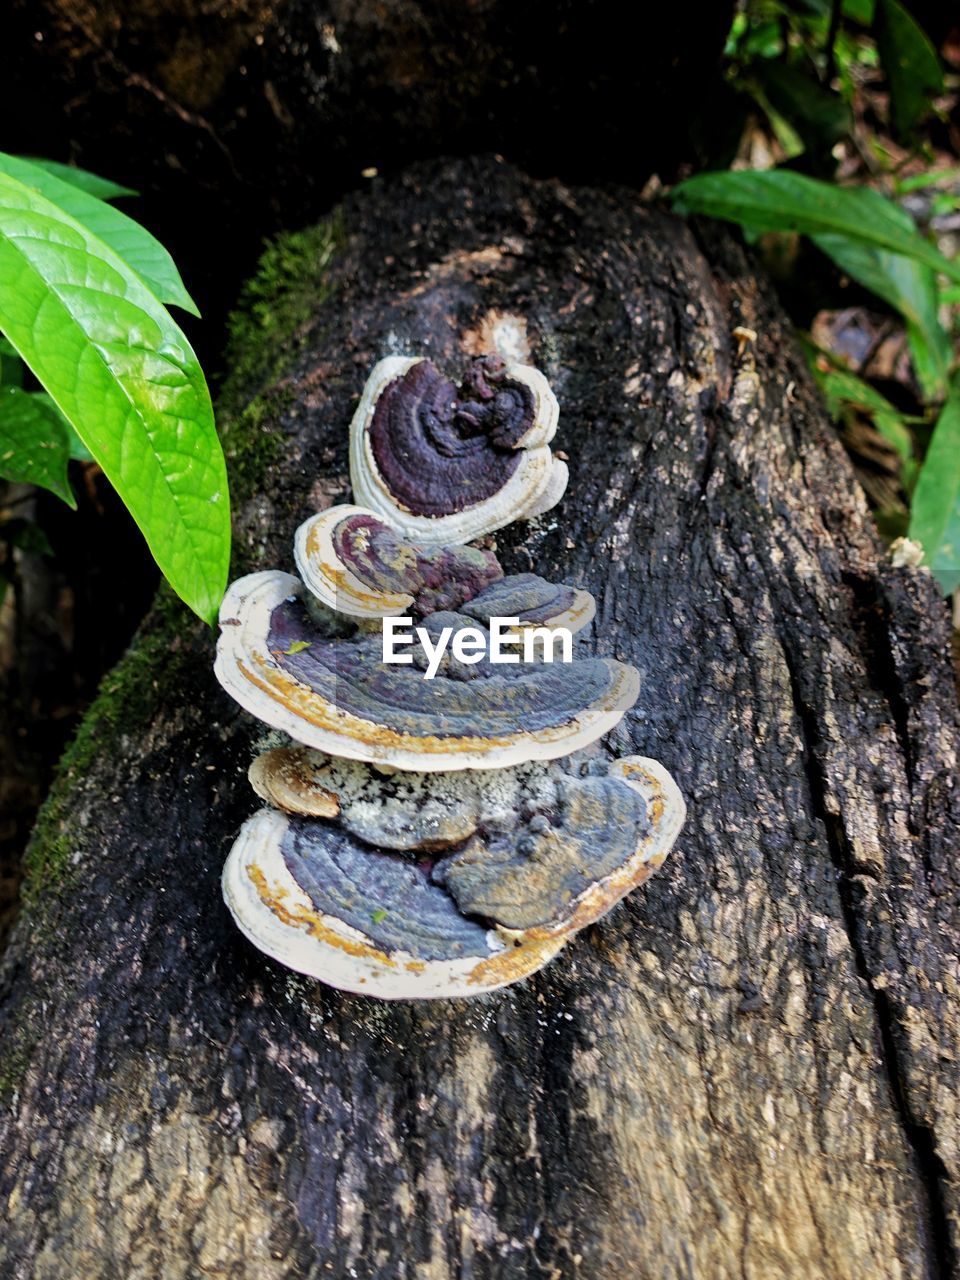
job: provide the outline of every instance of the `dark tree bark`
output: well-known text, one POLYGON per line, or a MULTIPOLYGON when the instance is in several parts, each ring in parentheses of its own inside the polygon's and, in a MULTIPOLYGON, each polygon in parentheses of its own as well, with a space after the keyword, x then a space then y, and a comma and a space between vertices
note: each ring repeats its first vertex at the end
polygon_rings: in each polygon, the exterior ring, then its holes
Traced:
POLYGON ((662 758, 689 797, 689 823, 664 871, 528 983, 472 1002, 393 1006, 345 996, 284 972, 238 938, 219 899, 218 870, 241 820, 257 806, 243 776, 260 730, 214 686, 211 638, 166 604, 153 617, 90 716, 41 822, 32 855, 32 902, 5 966, 0 1271, 8 1277, 239 1277, 920 1277, 952 1274, 957 1250, 957 715, 943 605, 926 573, 890 564, 772 294, 732 237, 643 208, 633 196, 534 182, 491 160, 422 167, 346 208, 346 238, 322 286, 309 270, 292 290, 261 285, 238 381, 252 395, 278 347, 261 325, 271 309, 297 323, 286 363, 244 414, 233 413, 227 437, 245 495, 237 515, 241 566, 289 565, 291 533, 310 508, 346 495, 346 424, 368 368, 388 350, 427 351, 454 368, 506 323, 557 387, 571 489, 555 513, 499 537, 508 565, 587 585, 599 599, 591 645, 640 666, 644 692, 612 745, 662 758))
MULTIPOLYGON (((0 113, 6 122, 5 149, 66 158, 119 179, 145 193, 136 213, 170 245, 209 315, 240 276, 236 262, 251 263, 265 234, 313 221, 372 167, 391 171, 417 157, 494 150, 547 176, 616 179, 640 185, 655 169, 665 173, 694 158, 691 123, 703 119, 702 103, 723 91, 718 65, 734 8, 732 1, 632 7, 608 0, 227 0, 11 0, 0 45, 0 113)), ((734 146, 741 113, 728 112, 734 146)))

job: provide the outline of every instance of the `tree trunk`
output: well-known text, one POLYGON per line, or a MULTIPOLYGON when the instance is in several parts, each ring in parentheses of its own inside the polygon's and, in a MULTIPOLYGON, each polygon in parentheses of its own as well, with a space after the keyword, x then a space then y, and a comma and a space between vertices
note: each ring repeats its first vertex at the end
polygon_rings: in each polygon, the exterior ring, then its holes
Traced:
POLYGON ((5 1277, 417 1277, 946 1277, 957 1250, 957 720, 945 610, 926 572, 892 566, 876 539, 862 498, 770 290, 732 237, 643 208, 632 194, 568 189, 485 159, 424 166, 348 205, 337 231, 298 236, 271 255, 239 337, 224 412, 239 501, 237 569, 289 565, 292 530, 311 509, 347 496, 347 422, 369 367, 388 351, 426 352, 453 370, 504 332, 546 372, 558 392, 571 485, 559 509, 498 537, 508 570, 531 569, 594 591, 599 614, 588 645, 641 668, 642 699, 615 735, 615 747, 661 758, 689 799, 689 822, 663 871, 532 980, 474 1001, 392 1005, 346 996, 288 973, 244 944, 219 900, 218 872, 240 822, 258 806, 244 775, 260 730, 213 682, 211 636, 163 601, 89 715, 40 822, 31 854, 31 903, 16 932, 5 975, 0 1270, 5 1277))
POLYGON ((651 172, 672 173, 723 131, 723 147, 733 153, 748 100, 727 87, 718 68, 734 9, 733 0, 629 8, 617 0, 243 0, 9 0, 0 47, 0 109, 7 150, 44 155, 57 138, 71 159, 144 192, 134 211, 172 250, 209 320, 238 281, 238 263, 252 263, 266 234, 313 221, 372 167, 390 171, 419 157, 493 150, 546 175, 643 183, 651 172))

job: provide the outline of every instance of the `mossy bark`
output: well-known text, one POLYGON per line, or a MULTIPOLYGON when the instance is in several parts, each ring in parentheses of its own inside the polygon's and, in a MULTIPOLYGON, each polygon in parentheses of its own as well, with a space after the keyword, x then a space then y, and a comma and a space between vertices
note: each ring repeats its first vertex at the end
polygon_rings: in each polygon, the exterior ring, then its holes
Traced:
POLYGON ((291 533, 307 511, 347 496, 346 426, 369 366, 388 351, 428 352, 453 369, 505 331, 551 377, 562 403, 558 446, 570 456, 571 489, 554 513, 498 537, 506 564, 586 585, 599 600, 590 646, 640 667, 644 692, 612 744, 661 758, 689 797, 689 823, 664 871, 528 983, 472 1002, 388 1005, 345 996, 282 971, 238 938, 219 899, 218 872, 240 822, 257 806, 244 775, 260 730, 221 694, 211 677, 212 637, 165 603, 92 713, 42 821, 32 852, 33 895, 5 965, 0 1270, 11 1277, 599 1277, 914 1277, 950 1275, 957 1257, 957 716, 945 610, 925 572, 891 566, 770 290, 731 237, 642 207, 633 196, 535 182, 492 160, 422 167, 347 207, 335 254, 324 231, 302 243, 297 269, 279 273, 276 309, 296 331, 260 359, 272 288, 241 333, 226 445, 247 459, 237 525, 239 567, 289 566, 291 533), (741 325, 758 336, 743 347, 732 332, 741 325))

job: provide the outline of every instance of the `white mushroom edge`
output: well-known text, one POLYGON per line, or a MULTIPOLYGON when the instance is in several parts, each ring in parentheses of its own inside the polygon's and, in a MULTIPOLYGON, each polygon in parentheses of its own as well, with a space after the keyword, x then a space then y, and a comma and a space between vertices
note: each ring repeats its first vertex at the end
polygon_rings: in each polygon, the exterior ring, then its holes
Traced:
POLYGON ((664 862, 686 818, 684 801, 672 777, 656 760, 628 756, 610 766, 643 794, 651 817, 651 832, 639 842, 633 857, 604 880, 593 883, 572 905, 572 914, 552 930, 538 929, 519 934, 491 929, 486 934, 487 954, 428 961, 405 951, 383 952, 367 935, 335 917, 321 914, 291 875, 280 851, 289 818, 273 810, 263 809, 244 824, 225 864, 222 879, 223 897, 240 931, 260 950, 287 967, 345 991, 386 999, 430 999, 474 996, 512 983, 542 968, 578 929, 598 918, 664 862))
POLYGON ((617 679, 603 704, 588 707, 566 723, 547 730, 523 731, 493 740, 474 738, 410 737, 407 745, 402 734, 384 731, 384 726, 351 714, 313 693, 281 668, 268 645, 272 612, 278 605, 301 594, 304 586, 296 576, 273 570, 246 575, 230 585, 218 614, 221 630, 213 672, 224 689, 246 710, 262 722, 286 733, 297 742, 337 756, 419 773, 509 766, 531 760, 551 760, 571 754, 613 729, 639 696, 639 673, 633 667, 607 659, 599 659, 615 670, 617 679))
POLYGON ((505 379, 525 384, 534 396, 535 414, 534 423, 515 446, 523 452, 518 466, 505 485, 492 496, 461 511, 434 517, 413 514, 395 499, 379 471, 372 451, 369 428, 379 398, 386 387, 424 358, 392 356, 377 362, 368 379, 350 426, 350 477, 356 502, 392 519, 403 532, 428 543, 467 543, 520 519, 528 519, 548 511, 560 501, 568 482, 567 464, 553 455, 548 445, 556 432, 559 414, 558 402, 543 373, 523 364, 507 364, 505 379))

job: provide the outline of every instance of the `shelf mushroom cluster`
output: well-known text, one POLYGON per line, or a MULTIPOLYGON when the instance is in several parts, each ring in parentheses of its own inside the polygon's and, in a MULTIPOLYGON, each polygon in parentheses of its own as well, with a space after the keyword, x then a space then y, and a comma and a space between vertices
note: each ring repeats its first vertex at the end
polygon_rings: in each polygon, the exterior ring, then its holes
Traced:
POLYGON ((397 666, 383 661, 382 619, 409 615, 433 638, 468 627, 485 632, 499 618, 518 618, 520 628, 583 630, 596 612, 590 593, 529 574, 506 575, 493 552, 468 544, 508 522, 548 510, 563 495, 567 469, 548 448, 557 422, 557 403, 541 373, 488 355, 475 361, 459 390, 426 360, 384 359, 373 371, 351 426, 351 483, 361 505, 336 506, 309 518, 294 535, 295 576, 278 570, 251 574, 232 584, 221 607, 216 676, 241 706, 292 741, 259 754, 250 767, 250 782, 267 806, 245 823, 223 869, 223 896, 240 930, 260 949, 289 967, 349 991, 387 998, 470 996, 517 980, 543 966, 577 930, 600 917, 663 862, 679 831, 686 811, 677 786, 660 764, 640 756, 609 760, 597 744, 639 697, 638 672, 614 659, 586 656, 558 664, 535 647, 510 666, 475 657, 468 664, 447 651, 429 680, 421 657, 397 666))

